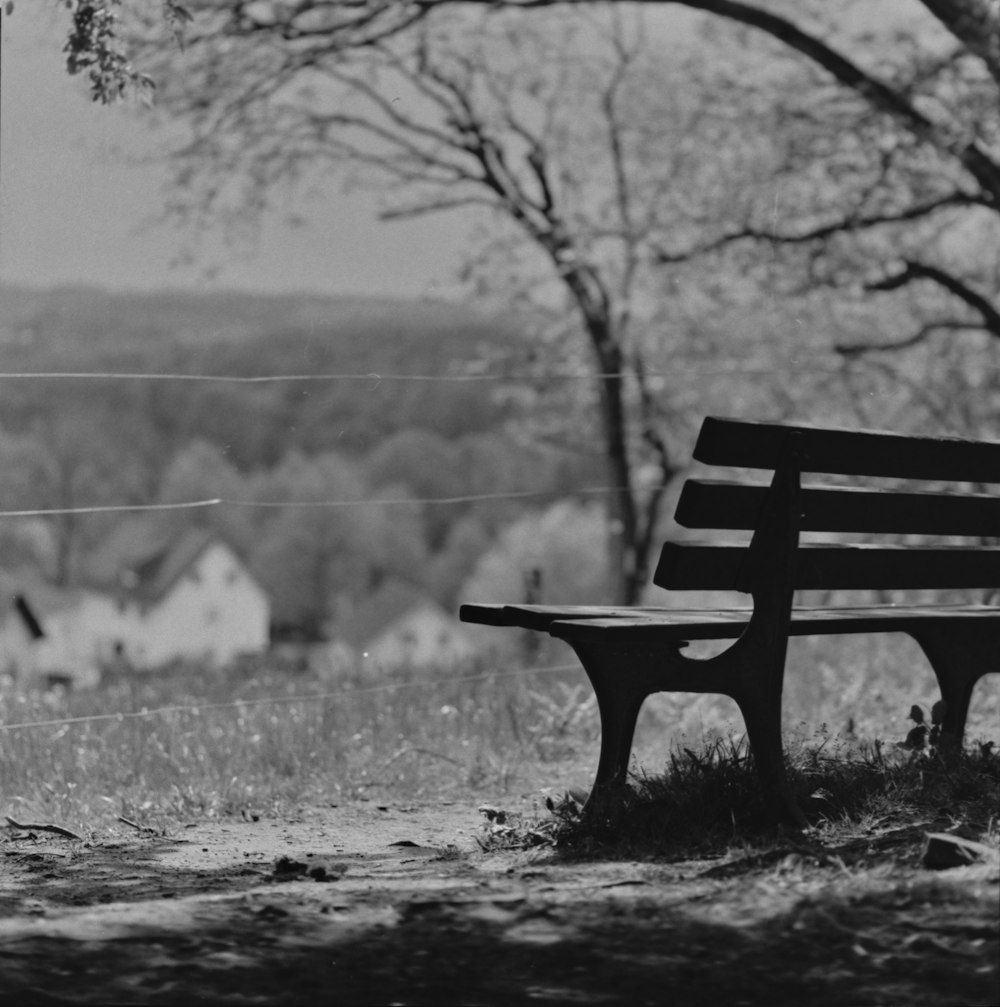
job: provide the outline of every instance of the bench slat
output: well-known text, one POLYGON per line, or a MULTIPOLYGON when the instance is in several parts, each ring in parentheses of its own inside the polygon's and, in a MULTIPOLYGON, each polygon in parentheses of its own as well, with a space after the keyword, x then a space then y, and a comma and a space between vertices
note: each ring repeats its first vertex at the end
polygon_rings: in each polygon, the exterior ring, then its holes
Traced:
MULTIPOLYGON (((633 607, 572 605, 562 606, 485 604, 468 604, 460 606, 460 619, 465 622, 492 626, 515 627, 546 632, 555 621, 567 621, 605 619, 615 620, 646 619, 668 619, 674 623, 688 625, 723 622, 740 626, 746 623, 752 613, 749 607, 728 609, 708 608, 694 608, 674 609, 657 606, 641 606, 633 607)), ((730 637, 732 633, 721 633, 722 638, 730 637)))
MULTIPOLYGON (((483 625, 503 627, 513 626, 530 629, 546 630, 552 621, 591 618, 631 617, 640 614, 658 615, 669 610, 659 606, 620 606, 501 604, 462 604, 459 611, 460 621, 483 625)), ((698 610, 707 616, 713 609, 698 610)))
POLYGON ((705 464, 774 470, 792 433, 799 434, 799 444, 804 455, 801 465, 803 471, 846 475, 965 482, 1000 483, 1000 442, 970 441, 957 438, 918 437, 872 431, 755 422, 709 417, 704 420, 693 457, 705 464))
MULTIPOLYGON (((918 588, 952 589, 957 588, 974 589, 1000 587, 1000 547, 930 547, 802 544, 799 549, 795 585, 796 589, 868 589, 872 590, 918 588)), ((663 547, 653 583, 670 590, 736 590, 740 572, 748 553, 747 546, 685 543, 666 543, 663 547)))
MULTIPOLYGON (((792 609, 789 635, 796 636, 858 634, 874 632, 909 632, 931 624, 956 626, 965 620, 1000 625, 1000 607, 975 605, 917 605, 913 606, 864 606, 844 608, 799 607, 792 609)), ((676 642, 680 640, 705 640, 734 639, 741 635, 751 615, 747 610, 740 619, 732 619, 730 610, 719 611, 720 619, 705 618, 702 610, 681 610, 660 615, 572 620, 553 620, 548 627, 553 636, 568 640, 613 640, 619 634, 623 642, 636 643, 676 642)))
MULTIPOLYGON (((1000 536, 1000 497, 982 494, 954 495, 924 492, 905 492, 843 488, 819 488, 806 486, 801 492, 802 514, 800 527, 803 531, 980 536, 1000 536)), ((723 481, 690 479, 684 484, 674 518, 683 527, 729 530, 750 530, 756 528, 768 490, 767 486, 723 481)))

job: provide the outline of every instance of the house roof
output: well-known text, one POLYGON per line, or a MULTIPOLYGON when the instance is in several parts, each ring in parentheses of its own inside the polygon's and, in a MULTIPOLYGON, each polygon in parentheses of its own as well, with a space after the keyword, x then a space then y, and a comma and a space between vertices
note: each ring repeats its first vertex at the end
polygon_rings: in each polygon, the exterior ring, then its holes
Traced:
POLYGON ((88 565, 87 580, 94 585, 108 591, 123 592, 145 602, 160 601, 211 544, 223 540, 209 529, 191 527, 179 532, 157 522, 134 519, 121 523, 96 552, 88 565))
POLYGON ((117 589, 121 587, 120 581, 122 572, 133 568, 166 549, 177 533, 169 524, 156 516, 126 518, 117 523, 114 529, 89 556, 84 573, 84 580, 95 586, 117 589))
POLYGON ((127 582, 122 586, 148 601, 154 601, 164 597, 185 572, 195 563, 206 549, 216 540, 216 536, 204 529, 188 529, 178 538, 127 571, 127 582))
POLYGON ((333 640, 341 640, 356 648, 360 648, 374 640, 381 633, 416 607, 424 607, 444 612, 437 603, 423 591, 402 581, 392 580, 361 601, 352 615, 336 623, 330 635, 333 640))

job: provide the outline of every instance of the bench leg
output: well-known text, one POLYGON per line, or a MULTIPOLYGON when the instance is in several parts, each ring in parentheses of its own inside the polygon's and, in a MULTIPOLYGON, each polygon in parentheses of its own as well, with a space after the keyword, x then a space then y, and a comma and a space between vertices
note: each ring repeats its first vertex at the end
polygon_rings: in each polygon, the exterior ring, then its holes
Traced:
POLYGON ((952 744, 961 747, 970 703, 975 683, 986 674, 1000 672, 1000 633, 965 624, 956 632, 933 627, 914 632, 913 636, 931 663, 946 707, 941 732, 950 737, 952 744))
POLYGON ((623 784, 626 780, 637 718, 642 704, 651 691, 635 675, 621 675, 621 655, 599 648, 579 647, 575 648, 595 692, 601 721, 601 748, 594 789, 612 787, 623 784))
POLYGON ((606 689, 598 692, 595 687, 601 720, 601 749, 594 785, 595 789, 622 784, 626 780, 637 718, 642 704, 646 697, 646 693, 631 693, 623 694, 620 690, 606 689))
POLYGON ((774 667, 767 669, 767 674, 749 677, 749 687, 734 688, 730 694, 737 703, 743 717, 749 743, 769 814, 776 822, 802 828, 808 824, 801 809, 796 801, 786 773, 781 724, 783 676, 784 664, 783 660, 774 667))

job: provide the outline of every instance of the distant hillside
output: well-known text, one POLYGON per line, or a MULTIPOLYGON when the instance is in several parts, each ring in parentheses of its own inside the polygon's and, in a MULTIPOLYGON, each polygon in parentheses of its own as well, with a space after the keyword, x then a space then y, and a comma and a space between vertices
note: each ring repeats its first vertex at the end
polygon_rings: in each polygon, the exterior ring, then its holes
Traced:
POLYGON ((0 352, 8 362, 10 349, 17 349, 20 359, 88 359, 123 350, 152 350, 154 342, 165 340, 188 345, 201 345, 247 340, 281 331, 331 339, 350 355, 347 345, 362 333, 417 340, 435 337, 504 340, 513 335, 514 327, 464 305, 441 301, 351 297, 324 297, 312 294, 257 295, 241 292, 188 292, 184 291, 114 292, 88 287, 63 287, 40 289, 0 284, 0 352))
MULTIPOLYGON (((516 360, 526 349, 516 324, 484 315, 470 307, 442 302, 300 295, 260 296, 237 293, 118 293, 75 287, 43 290, 0 285, 0 368, 4 371, 119 371, 247 376, 278 374, 451 374, 503 358, 516 360)), ((226 443, 241 466, 268 465, 293 445, 310 452, 329 447, 362 453, 396 430, 419 427, 450 437, 497 428, 510 408, 479 385, 369 380, 253 385, 119 382, 5 382, 0 400, 0 423, 12 430, 22 429, 61 400, 118 410, 122 418, 135 411, 170 417, 174 442, 194 435, 226 443)))

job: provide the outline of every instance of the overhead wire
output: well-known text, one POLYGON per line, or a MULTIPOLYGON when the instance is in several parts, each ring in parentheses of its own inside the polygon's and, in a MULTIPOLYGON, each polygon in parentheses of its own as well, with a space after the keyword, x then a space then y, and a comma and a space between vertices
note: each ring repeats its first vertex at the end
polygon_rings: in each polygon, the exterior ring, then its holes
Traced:
POLYGON ((579 670, 576 664, 564 664, 512 669, 504 671, 493 670, 473 675, 421 679, 404 682, 390 682, 353 689, 344 689, 332 692, 314 693, 292 696, 274 696, 251 698, 222 702, 178 704, 147 709, 56 718, 38 721, 26 721, 0 725, 1 732, 50 727, 58 727, 100 722, 148 718, 173 713, 199 713, 212 710, 240 709, 251 706, 284 705, 299 702, 312 702, 354 697, 402 689, 425 688, 461 684, 500 678, 515 677, 579 670))
MULTIPOLYGON (((631 377, 630 372, 583 372, 574 370, 546 372, 415 374, 371 372, 341 372, 244 375, 170 372, 66 371, 0 371, 0 380, 115 380, 181 382, 208 382, 238 384, 259 384, 279 382, 321 382, 342 381, 446 383, 505 382, 515 381, 536 382, 549 380, 568 381, 589 381, 631 377)), ((644 377, 665 379, 680 376, 714 376, 785 373, 838 373, 843 369, 833 361, 826 361, 822 366, 811 362, 778 366, 751 365, 735 360, 723 365, 674 367, 668 372, 647 371, 644 377)))
POLYGON ((226 506, 269 509, 331 509, 364 506, 419 506, 452 505, 500 500, 523 499, 558 496, 604 495, 619 491, 612 487, 586 487, 570 490, 561 489, 530 491, 519 491, 439 497, 370 498, 345 500, 294 501, 266 501, 242 500, 220 497, 171 503, 103 505, 56 508, 41 508, 14 510, 0 510, 0 518, 19 518, 182 510, 226 506))
MULTIPOLYGON (((564 380, 600 380, 630 377, 627 373, 585 373, 566 371, 555 371, 542 374, 386 374, 378 372, 353 373, 241 375, 96 371, 0 372, 0 380, 120 380, 233 383, 238 384, 257 384, 281 382, 368 381, 377 385, 384 381, 440 382, 445 383, 564 380)), ((509 499, 524 499, 557 495, 598 495, 618 492, 614 487, 588 487, 567 491, 520 491, 461 495, 438 498, 392 498, 351 500, 295 501, 240 500, 218 497, 172 503, 118 504, 52 508, 32 508, 0 510, 0 518, 23 518, 200 509, 221 506, 249 508, 331 508, 361 506, 451 505, 509 499)), ((663 378, 685 374, 720 375, 758 373, 773 373, 774 368, 748 368, 737 361, 722 367, 674 369, 671 374, 647 373, 646 378, 663 378)), ((780 368, 787 371, 832 372, 838 368, 797 367, 780 368)))

